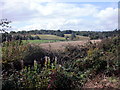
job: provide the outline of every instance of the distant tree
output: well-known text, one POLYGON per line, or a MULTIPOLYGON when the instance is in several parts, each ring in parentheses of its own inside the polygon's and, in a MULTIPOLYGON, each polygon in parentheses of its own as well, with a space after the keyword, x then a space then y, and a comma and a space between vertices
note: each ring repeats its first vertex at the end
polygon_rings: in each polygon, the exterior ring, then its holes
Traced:
MULTIPOLYGON (((99 36, 97 35, 91 35, 90 38, 91 40, 95 39, 99 39, 99 36)), ((101 36, 101 38, 102 38, 102 37, 101 36)))
POLYGON ((12 22, 7 20, 8 19, 1 19, 0 22, 0 31, 5 32, 10 28, 12 27, 10 25, 8 25, 12 22))
POLYGON ((66 29, 65 34, 72 34, 74 32, 71 30, 67 30, 66 29))
POLYGON ((12 37, 9 33, 5 32, 6 33, 2 33, 2 38, 1 42, 10 41, 11 41, 12 37))
POLYGON ((69 38, 69 36, 66 36, 65 39, 68 40, 69 38))
POLYGON ((20 35, 14 35, 12 38, 15 40, 23 40, 23 37, 20 35))
POLYGON ((0 31, 2 35, 1 34, 0 36, 2 36, 2 38, 1 42, 7 41, 11 41, 12 40, 12 36, 8 33, 7 32, 11 27, 9 24, 12 22, 7 20, 7 19, 1 19, 0 22, 0 31))
POLYGON ((18 31, 19 34, 26 34, 28 32, 26 31, 18 31))
POLYGON ((58 30, 56 31, 60 32, 62 31, 58 30))
POLYGON ((82 35, 84 36, 88 36, 88 34, 86 33, 84 34, 82 35))
POLYGON ((27 38, 24 34, 24 36, 22 36, 22 40, 27 40, 27 38))
POLYGON ((76 37, 75 33, 72 33, 71 36, 71 40, 74 40, 76 37))
POLYGON ((41 40, 39 36, 35 36, 34 39, 37 40, 41 40))
POLYGON ((16 32, 15 31, 11 31, 10 34, 16 34, 16 32))
POLYGON ((58 32, 58 31, 54 34, 61 37, 64 37, 64 34, 62 32, 58 32))

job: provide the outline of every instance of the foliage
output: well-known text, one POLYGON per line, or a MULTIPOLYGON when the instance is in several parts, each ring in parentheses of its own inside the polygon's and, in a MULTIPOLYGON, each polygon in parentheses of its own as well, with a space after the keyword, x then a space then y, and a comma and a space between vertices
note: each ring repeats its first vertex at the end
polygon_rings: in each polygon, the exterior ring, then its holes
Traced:
POLYGON ((7 20, 8 19, 1 19, 0 22, 0 28, 1 26, 0 31, 2 32, 6 32, 6 30, 7 30, 12 27, 10 25, 8 25, 12 22, 7 20))
POLYGON ((22 62, 19 60, 23 60, 24 56, 23 58, 23 52, 28 48, 28 44, 26 44, 24 43, 23 45, 22 41, 11 41, 9 42, 4 42, 2 46, 2 70, 5 71, 3 70, 7 71, 5 70, 10 71, 8 70, 12 69, 13 65, 12 66, 13 62, 16 68, 17 66, 20 70, 22 67, 20 62, 22 62))
POLYGON ((45 66, 44 68, 40 68, 39 65, 38 66, 36 62, 34 62, 34 68, 30 69, 31 68, 25 68, 19 72, 17 71, 13 71, 15 72, 10 75, 6 77, 6 75, 3 74, 3 78, 4 76, 3 81, 3 89, 13 88, 17 89, 15 88, 36 88, 47 89, 54 88, 52 89, 61 88, 80 88, 82 85, 84 77, 84 75, 77 76, 77 73, 67 71, 67 69, 66 69, 62 66, 58 64, 57 65, 57 60, 56 60, 52 63, 50 63, 50 61, 49 57, 46 57, 45 66), (8 86, 10 87, 7 87, 8 86))
POLYGON ((56 30, 37 30, 23 31, 19 31, 15 33, 19 34, 23 34, 21 35, 29 34, 33 35, 34 33, 34 35, 38 34, 42 34, 45 35, 43 34, 56 35, 62 37, 66 34, 72 34, 73 33, 77 35, 82 36, 90 37, 92 39, 101 39, 110 37, 114 36, 118 36, 120 34, 120 30, 117 30, 116 28, 116 30, 104 32, 100 32, 99 30, 99 32, 91 31, 77 31, 73 30, 75 31, 71 30, 62 30, 64 31, 56 30))
POLYGON ((62 40, 22 40, 24 44, 25 43, 28 42, 33 44, 37 44, 46 43, 58 42, 62 40))
POLYGON ((75 33, 72 33, 71 36, 71 40, 74 40, 76 37, 75 33))
POLYGON ((2 61, 3 63, 7 63, 17 60, 21 60, 23 57, 23 52, 26 50, 27 46, 28 45, 23 44, 22 41, 12 41, 10 42, 4 42, 2 48, 2 61))
POLYGON ((80 40, 85 37, 86 39, 83 40, 88 40, 89 38, 92 39, 101 39, 117 36, 119 36, 120 32, 120 30, 117 30, 105 32, 101 32, 87 31, 76 31, 68 30, 62 31, 58 30, 54 31, 56 30, 32 30, 30 31, 20 31, 16 32, 12 31, 11 32, 6 34, 7 33, 3 33, 2 38, 3 40, 2 41, 8 40, 6 39, 8 38, 9 40, 13 40, 11 39, 16 40, 41 40, 39 39, 46 40, 46 39, 53 40, 68 40, 68 36, 67 38, 66 36, 67 34, 69 35, 70 33, 71 37, 69 37, 69 39, 74 40, 80 40))
POLYGON ((12 36, 8 33, 6 32, 1 34, 2 36, 2 40, 0 41, 4 42, 7 41, 11 41, 12 40, 12 36))
MULTIPOLYGON (((119 53, 120 43, 120 37, 118 36, 115 37, 102 40, 102 42, 97 44, 93 44, 90 42, 84 46, 67 46, 63 52, 59 52, 56 54, 52 52, 46 51, 37 46, 27 46, 27 49, 26 49, 22 51, 23 55, 24 59, 28 62, 32 60, 34 63, 32 63, 34 67, 28 67, 30 66, 25 67, 21 70, 17 71, 13 71, 13 72, 9 74, 5 74, 8 72, 4 72, 3 75, 3 88, 7 88, 9 87, 6 86, 11 86, 8 88, 38 88, 43 89, 43 88, 48 89, 56 89, 61 88, 78 89, 82 88, 82 87, 86 82, 88 80, 95 77, 97 75, 101 73, 107 76, 115 76, 117 77, 120 73, 120 64, 119 57, 120 51, 119 53), (57 57, 54 59, 50 57, 45 57, 47 56, 53 56, 57 57), (34 60, 39 61, 40 61, 40 63, 36 62, 35 63, 34 60), (40 59, 43 57, 45 59, 40 59), (41 67, 42 63, 44 65, 41 67), (44 61, 44 62, 41 61, 45 60, 44 61)), ((22 50, 20 47, 18 47, 16 46, 26 47, 22 44, 15 44, 15 41, 11 46, 10 42, 4 45, 6 52, 6 53, 9 52, 8 47, 12 46, 13 47, 17 50, 17 48, 20 48, 22 50)), ((8 61, 8 63, 10 59, 10 63, 11 62, 18 59, 22 59, 21 58, 19 53, 19 58, 16 58, 13 56, 8 59, 8 61)), ((14 53, 10 53, 11 56, 14 53)), ((18 53, 20 52, 18 51, 17 51, 18 53)), ((4 58, 6 58, 5 55, 4 58)), ((7 59, 3 59, 6 60, 7 60, 7 59)))
POLYGON ((24 66, 22 66, 22 61, 21 60, 25 61, 23 63, 23 64, 27 66, 30 65, 30 66, 33 65, 34 60, 39 60, 39 62, 43 59, 46 53, 45 51, 38 46, 36 45, 37 46, 33 46, 27 43, 27 42, 25 43, 24 41, 24 44, 21 40, 19 41, 14 41, 8 42, 4 42, 2 46, 3 46, 2 49, 2 58, 3 70, 8 70, 8 72, 10 68, 11 70, 14 65, 14 69, 20 69, 24 66))
POLYGON ((28 65, 33 66, 34 60, 35 60, 43 66, 44 62, 44 58, 46 55, 46 51, 39 47, 40 46, 34 45, 29 45, 25 51, 23 53, 23 59, 25 67, 26 66, 30 66, 28 65))
MULTIPOLYGON (((74 33, 75 36, 73 40, 89 40, 90 38, 85 36, 75 35, 74 33)), ((66 39, 67 40, 71 40, 71 37, 73 37, 72 34, 64 34, 64 35, 66 39)))

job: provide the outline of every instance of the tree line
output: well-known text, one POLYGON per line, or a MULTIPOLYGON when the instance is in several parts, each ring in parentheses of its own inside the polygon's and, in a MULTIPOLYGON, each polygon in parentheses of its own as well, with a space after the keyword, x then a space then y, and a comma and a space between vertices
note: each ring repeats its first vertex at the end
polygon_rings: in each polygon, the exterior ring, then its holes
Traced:
POLYGON ((120 29, 116 30, 118 29, 116 29, 112 31, 102 31, 104 32, 98 31, 99 32, 95 31, 81 31, 67 30, 62 30, 64 31, 58 30, 36 30, 24 31, 26 30, 16 32, 14 31, 9 32, 12 34, 20 34, 24 35, 29 34, 35 34, 33 35, 38 34, 47 34, 56 35, 62 37, 64 37, 64 34, 72 34, 84 36, 90 37, 92 39, 101 39, 107 37, 115 36, 119 34, 120 33, 120 29))
POLYGON ((65 34, 71 34, 71 39, 74 39, 76 36, 77 35, 83 36, 90 37, 91 41, 93 39, 101 39, 115 36, 119 36, 120 32, 120 29, 116 29, 112 31, 102 31, 104 32, 97 31, 99 32, 95 31, 82 31, 66 30, 62 30, 64 31, 58 30, 42 30, 44 29, 40 30, 34 30, 24 31, 26 30, 19 31, 15 32, 17 31, 11 31, 8 33, 9 32, 5 32, 11 28, 11 26, 9 24, 12 22, 7 20, 7 19, 1 19, 0 24, 0 28, 1 26, 0 30, 2 33, 2 40, 1 40, 2 42, 7 41, 11 41, 12 39, 15 40, 40 40, 40 38, 41 37, 37 36, 34 37, 30 35, 45 34, 55 35, 57 36, 64 37, 67 39, 68 37, 67 36, 65 37, 65 34))
POLYGON ((45 34, 56 35, 62 37, 68 38, 67 37, 67 36, 65 37, 65 34, 71 34, 71 38, 77 37, 75 36, 78 35, 83 36, 90 37, 91 40, 96 39, 102 39, 116 36, 120 35, 120 28, 118 31, 117 29, 113 31, 100 32, 90 31, 80 31, 66 30, 63 31, 59 30, 37 30, 23 31, 17 31, 19 32, 12 31, 8 33, 9 32, 2 33, 2 42, 6 41, 17 40, 38 40, 42 39, 38 36, 37 35, 39 34, 45 34), (35 35, 37 36, 33 36, 31 35, 35 35))

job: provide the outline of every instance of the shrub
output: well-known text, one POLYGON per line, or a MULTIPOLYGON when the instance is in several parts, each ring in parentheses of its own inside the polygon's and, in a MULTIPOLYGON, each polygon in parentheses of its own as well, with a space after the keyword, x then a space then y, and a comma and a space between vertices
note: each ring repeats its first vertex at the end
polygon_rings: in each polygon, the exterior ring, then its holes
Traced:
POLYGON ((44 64, 46 66, 42 68, 38 67, 40 66, 35 62, 34 63, 34 68, 29 68, 27 69, 26 67, 22 70, 18 72, 19 71, 14 71, 14 73, 8 76, 6 76, 4 72, 3 77, 3 89, 13 88, 17 89, 15 88, 32 88, 49 89, 53 88, 51 89, 64 88, 80 88, 82 86, 84 79, 85 78, 83 74, 77 73, 78 72, 69 71, 65 68, 62 66, 58 64, 57 65, 57 60, 54 61, 54 63, 50 63, 50 61, 49 57, 47 57, 44 64), (6 87, 9 86, 11 87, 6 87))
POLYGON ((82 46, 75 46, 70 45, 66 46, 64 51, 62 52, 60 52, 60 56, 62 56, 60 58, 62 62, 63 63, 67 61, 69 62, 70 61, 74 60, 88 56, 87 55, 87 51, 88 49, 82 46))
POLYGON ((35 59, 40 65, 41 63, 42 67, 44 63, 44 58, 46 55, 45 49, 44 51, 41 47, 40 49, 40 46, 34 45, 29 45, 25 51, 23 53, 23 58, 25 67, 26 66, 31 65, 29 66, 33 66, 34 62, 35 59))
POLYGON ((8 69, 12 68, 12 62, 18 63, 19 61, 23 59, 23 52, 27 49, 28 45, 27 44, 23 44, 22 41, 12 41, 10 42, 5 42, 3 43, 2 52, 2 57, 3 71, 5 69, 6 70, 10 70, 8 69), (11 68, 8 67, 9 65, 10 67, 11 68))
MULTIPOLYGON (((32 68, 28 67, 24 67, 23 70, 17 71, 13 71, 12 73, 8 74, 7 75, 5 71, 3 74, 3 88, 7 88, 7 86, 11 86, 8 88, 27 88, 54 89, 63 88, 76 89, 80 89, 89 78, 93 78, 96 75, 100 73, 102 73, 106 75, 116 75, 120 74, 120 67, 119 54, 120 52, 118 51, 120 47, 120 42, 119 44, 120 37, 117 37, 108 39, 102 41, 102 43, 96 44, 88 43, 87 46, 69 46, 65 48, 65 51, 56 53, 55 52, 45 51, 38 46, 36 46, 28 45, 22 54, 25 54, 21 57, 29 64, 30 63, 34 64, 32 68), (38 62, 34 62, 35 59, 38 62), (52 56, 50 57, 45 57, 47 56, 52 56), (43 65, 43 67, 40 66, 43 65), (41 63, 36 63, 39 62, 41 63)), ((11 61, 8 60, 7 62, 9 62, 16 61, 16 63, 17 63, 17 60, 21 59, 20 57, 16 59, 12 59, 11 61)), ((17 48, 14 49, 17 51, 17 48)), ((9 47, 11 46, 9 45, 8 45, 9 47)), ((15 47, 17 47, 16 44, 15 47)), ((18 66, 19 64, 16 64, 18 66)), ((6 52, 7 54, 7 49, 6 52)), ((12 55, 10 52, 9 53, 12 55)))
POLYGON ((25 45, 21 42, 23 41, 10 41, 12 42, 7 42, 3 43, 2 52, 2 61, 3 63, 7 63, 17 60, 21 60, 23 56, 22 55, 24 54, 22 54, 27 47, 27 45, 25 45))
POLYGON ((10 41, 12 42, 7 42, 3 43, 2 52, 2 58, 3 70, 6 70, 13 69, 14 66, 14 69, 21 70, 23 66, 21 66, 24 64, 26 66, 33 66, 34 62, 34 60, 38 60, 36 61, 43 66, 44 62, 44 58, 46 54, 46 53, 43 49, 36 45, 31 45, 27 43, 23 43, 22 41, 10 41), (22 60, 23 60, 23 64, 22 65, 22 60))

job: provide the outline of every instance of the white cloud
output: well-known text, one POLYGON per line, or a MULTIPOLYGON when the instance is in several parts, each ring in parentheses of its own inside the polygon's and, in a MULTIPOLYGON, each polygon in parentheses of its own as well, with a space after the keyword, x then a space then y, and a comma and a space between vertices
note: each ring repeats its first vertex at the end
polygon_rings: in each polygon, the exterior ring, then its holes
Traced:
MULTIPOLYGON (((18 0, 14 0, 11 2, 7 2, 10 0, 5 0, 3 4, 2 12, 3 14, 3 18, 8 18, 8 19, 13 21, 13 27, 15 27, 19 26, 18 28, 22 30, 35 29, 65 29, 84 30, 111 30, 115 28, 116 27, 117 29, 117 10, 115 7, 115 9, 111 7, 107 8, 100 10, 101 7, 96 6, 98 5, 93 4, 69 3, 48 2, 46 3, 42 0, 22 0, 18 2, 18 0), (14 26, 15 25, 17 26, 14 26)), ((52 1, 57 1, 55 0, 49 0, 52 1)))
POLYGON ((105 9, 100 11, 96 16, 98 20, 97 19, 96 23, 102 26, 107 30, 111 30, 110 29, 112 30, 116 28, 118 28, 118 8, 113 8, 109 7, 105 9))
POLYGON ((116 21, 118 18, 117 19, 118 13, 118 9, 116 7, 115 9, 110 7, 108 8, 107 8, 103 10, 102 10, 98 13, 96 17, 100 18, 102 20, 108 20, 108 19, 116 21))

